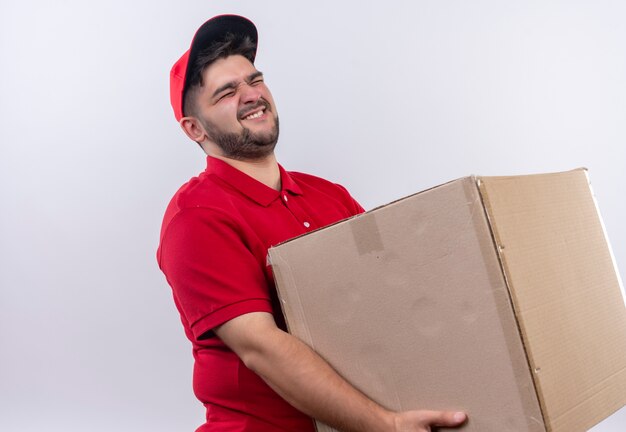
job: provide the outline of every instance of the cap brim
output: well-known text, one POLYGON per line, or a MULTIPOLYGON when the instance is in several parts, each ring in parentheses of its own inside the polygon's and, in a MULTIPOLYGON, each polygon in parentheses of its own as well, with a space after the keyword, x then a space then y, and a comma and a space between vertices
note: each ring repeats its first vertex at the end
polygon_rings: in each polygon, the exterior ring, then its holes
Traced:
POLYGON ((249 19, 236 15, 219 15, 205 22, 197 31, 193 39, 190 47, 183 91, 183 100, 184 98, 184 93, 187 89, 187 80, 193 68, 200 53, 214 43, 224 41, 227 34, 234 34, 248 36, 254 44, 255 48, 252 58, 253 63, 256 55, 256 48, 258 41, 258 34, 255 26, 249 19))

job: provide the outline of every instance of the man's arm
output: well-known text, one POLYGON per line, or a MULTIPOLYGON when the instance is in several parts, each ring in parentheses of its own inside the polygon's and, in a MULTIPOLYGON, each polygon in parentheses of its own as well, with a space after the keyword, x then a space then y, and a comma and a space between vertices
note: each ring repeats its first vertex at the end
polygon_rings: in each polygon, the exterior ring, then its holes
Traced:
POLYGON ((466 418, 463 413, 436 411, 409 411, 397 413, 385 409, 369 399, 339 376, 324 360, 301 341, 277 328, 271 314, 262 312, 240 315, 215 329, 217 336, 239 356, 247 367, 259 375, 285 400, 304 413, 340 430, 348 432, 376 431, 429 432, 431 426, 440 426, 453 427, 462 424, 466 418))

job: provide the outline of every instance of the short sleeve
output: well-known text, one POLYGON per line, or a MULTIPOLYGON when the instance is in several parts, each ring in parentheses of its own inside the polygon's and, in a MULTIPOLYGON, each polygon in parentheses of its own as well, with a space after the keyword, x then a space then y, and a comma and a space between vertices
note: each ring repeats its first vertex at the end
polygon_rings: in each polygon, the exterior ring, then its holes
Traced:
POLYGON ((203 208, 183 209, 169 223, 164 233, 160 249, 159 264, 173 291, 181 312, 187 321, 196 340, 203 334, 217 326, 240 315, 251 312, 272 312, 269 289, 265 276, 263 264, 254 254, 246 239, 241 227, 227 215, 217 210, 203 208))

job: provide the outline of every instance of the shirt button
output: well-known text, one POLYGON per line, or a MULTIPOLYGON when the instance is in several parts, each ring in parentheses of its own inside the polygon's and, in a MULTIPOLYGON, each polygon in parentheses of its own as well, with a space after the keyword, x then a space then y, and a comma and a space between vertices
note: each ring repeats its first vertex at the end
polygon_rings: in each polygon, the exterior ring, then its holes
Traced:
POLYGON ((306 228, 309 228, 310 227, 310 223, 305 221, 303 224, 306 228))
POLYGON ((288 196, 286 194, 282 196, 284 197, 283 198, 286 203, 288 200, 288 196))

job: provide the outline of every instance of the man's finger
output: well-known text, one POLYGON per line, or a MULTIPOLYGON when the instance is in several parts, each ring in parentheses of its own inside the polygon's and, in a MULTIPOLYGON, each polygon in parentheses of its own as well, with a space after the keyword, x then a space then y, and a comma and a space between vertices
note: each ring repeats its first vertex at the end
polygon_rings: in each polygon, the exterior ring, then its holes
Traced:
POLYGON ((467 416, 464 412, 444 411, 422 411, 425 419, 428 425, 444 427, 452 427, 457 426, 461 424, 467 420, 467 416))

